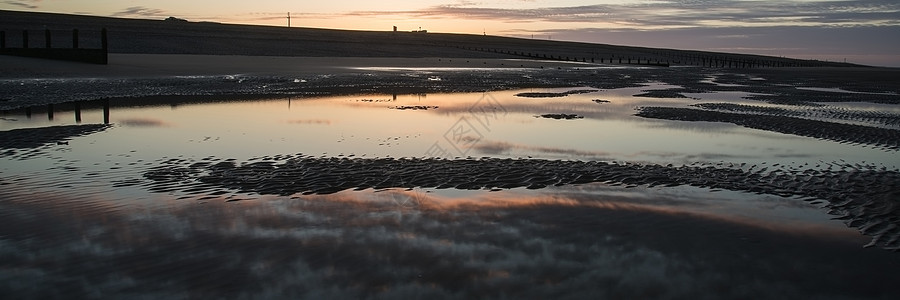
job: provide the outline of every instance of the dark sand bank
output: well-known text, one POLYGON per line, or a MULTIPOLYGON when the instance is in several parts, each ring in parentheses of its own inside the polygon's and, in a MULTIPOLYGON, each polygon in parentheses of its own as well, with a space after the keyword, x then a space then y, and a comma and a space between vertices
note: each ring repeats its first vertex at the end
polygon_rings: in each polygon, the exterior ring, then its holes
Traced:
POLYGON ((725 122, 750 128, 830 140, 837 142, 860 144, 894 150, 900 149, 900 130, 812 120, 786 116, 778 116, 758 114, 748 114, 714 111, 686 108, 660 107, 644 107, 636 114, 642 117, 686 121, 725 122))
POLYGON ((475 190, 488 190, 520 188, 537 189, 553 186, 599 182, 617 185, 679 186, 688 185, 700 187, 826 200, 833 213, 846 220, 848 224, 873 237, 871 244, 894 250, 900 249, 900 212, 894 202, 900 190, 900 174, 895 170, 881 170, 871 166, 841 166, 839 171, 819 170, 797 170, 751 166, 746 170, 737 167, 691 166, 675 167, 671 166, 570 161, 491 159, 374 159, 318 158, 301 155, 263 158, 259 161, 237 164, 231 160, 203 160, 173 159, 166 161, 144 174, 145 181, 128 181, 120 183, 126 185, 144 185, 153 192, 166 192, 190 190, 194 193, 218 195, 232 191, 267 195, 330 194, 349 189, 425 188, 475 190))
POLYGON ((80 136, 88 135, 105 130, 111 125, 97 124, 89 124, 87 125, 77 125, 57 126, 38 128, 15 129, 6 131, 0 131, 0 150, 5 155, 12 155, 18 150, 24 150, 36 148, 50 144, 60 144, 67 143, 67 140, 80 136))
POLYGON ((818 118, 855 121, 858 120, 887 126, 896 127, 900 124, 900 114, 890 112, 878 111, 851 111, 826 107, 804 107, 796 109, 735 104, 731 103, 699 103, 692 106, 704 109, 728 112, 732 112, 778 116, 809 118, 818 118))

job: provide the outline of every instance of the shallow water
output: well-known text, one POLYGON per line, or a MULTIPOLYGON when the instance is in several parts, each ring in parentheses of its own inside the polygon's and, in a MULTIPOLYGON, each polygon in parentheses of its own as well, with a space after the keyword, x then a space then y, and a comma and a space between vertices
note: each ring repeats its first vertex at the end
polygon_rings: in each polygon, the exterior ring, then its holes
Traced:
MULTIPOLYGON (((724 163, 775 164, 797 166, 842 160, 850 164, 874 164, 892 169, 900 167, 895 152, 745 128, 725 123, 687 122, 647 119, 634 116, 635 109, 644 106, 685 106, 701 102, 691 99, 659 99, 632 97, 643 90, 668 88, 667 84, 653 86, 599 91, 549 98, 527 98, 514 95, 526 92, 564 92, 573 89, 535 89, 473 93, 402 95, 368 94, 311 98, 293 98, 250 101, 111 108, 109 121, 116 126, 100 135, 73 142, 70 158, 106 152, 119 153, 136 150, 128 155, 146 159, 183 156, 202 157, 211 155, 242 160, 265 155, 303 153, 309 155, 372 157, 506 157, 645 162, 659 164, 724 163), (541 114, 561 114, 583 115, 584 119, 564 120, 541 118, 541 114)), ((27 117, 20 112, 3 115, 0 130, 76 123, 73 111, 56 111, 51 121, 44 114, 27 117)), ((100 108, 83 108, 81 112, 82 123, 99 123, 104 120, 100 108)), ((735 92, 702 94, 702 102, 735 102, 735 92)))
MULTIPOLYGON (((826 213, 823 201, 808 202, 797 198, 695 187, 636 187, 599 183, 559 186, 536 190, 520 188, 493 191, 426 188, 344 191, 327 195, 260 195, 221 188, 222 192, 179 190, 152 191, 140 184, 146 171, 165 162, 260 161, 295 154, 328 157, 486 157, 718 166, 735 168, 826 169, 857 165, 900 169, 896 151, 751 129, 723 123, 668 121, 635 117, 636 108, 647 106, 685 107, 701 101, 689 98, 667 99, 632 97, 644 90, 673 87, 655 83, 646 87, 566 93, 577 89, 532 89, 471 93, 403 95, 375 94, 131 106, 113 104, 109 109, 110 129, 33 150, 20 150, 0 158, 0 217, 12 224, 0 230, 2 294, 44 297, 219 297, 254 298, 275 296, 356 298, 361 297, 539 297, 570 296, 732 298, 826 297, 833 296, 888 298, 899 294, 892 283, 900 266, 897 254, 876 248, 861 249, 869 239, 826 213), (561 97, 535 98, 516 96, 521 93, 564 93, 561 97), (543 114, 572 114, 583 117, 572 120, 543 118, 543 114)), ((20 110, 2 114, 0 131, 78 123, 70 106, 56 105, 52 116, 36 107, 29 116, 20 110)), ((80 109, 80 123, 104 123, 103 107, 85 102, 80 109)), ((747 103, 738 92, 697 94, 705 102, 747 103)))

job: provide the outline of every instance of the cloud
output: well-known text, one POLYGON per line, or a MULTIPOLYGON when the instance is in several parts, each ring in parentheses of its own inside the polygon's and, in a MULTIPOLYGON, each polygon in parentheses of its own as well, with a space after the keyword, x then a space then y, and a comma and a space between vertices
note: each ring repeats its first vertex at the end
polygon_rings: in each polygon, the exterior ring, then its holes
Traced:
POLYGON ((132 118, 128 119, 121 120, 116 123, 126 126, 137 127, 165 127, 170 125, 164 121, 155 119, 145 118, 132 118))
POLYGON ((17 6, 30 9, 36 9, 40 7, 36 4, 41 1, 39 0, 24 0, 20 1, 4 1, 3 3, 14 6, 17 6))
POLYGON ((330 120, 320 119, 300 119, 296 120, 288 120, 287 122, 291 124, 303 124, 322 125, 329 125, 332 123, 330 120))
POLYGON ((114 17, 132 17, 136 16, 143 17, 159 17, 168 15, 165 11, 159 9, 149 8, 141 6, 133 6, 135 7, 130 7, 118 12, 111 15, 114 17))
POLYGON ((616 30, 601 28, 566 28, 562 26, 558 28, 531 31, 525 30, 507 32, 511 35, 526 37, 530 35, 550 35, 559 40, 569 40, 624 45, 634 45, 680 49, 694 49, 792 57, 796 58, 840 61, 846 58, 851 62, 875 65, 898 66, 896 53, 900 52, 900 40, 885 37, 896 36, 897 27, 887 26, 816 27, 812 26, 776 26, 742 27, 737 26, 700 28, 677 28, 653 30, 620 29, 616 30))
POLYGON ((641 29, 691 27, 792 25, 799 26, 819 26, 900 25, 900 2, 886 0, 864 1, 732 1, 667 1, 647 2, 615 5, 598 5, 526 8, 501 8, 481 7, 474 3, 464 2, 459 4, 439 5, 416 10, 400 11, 353 11, 343 15, 352 16, 403 15, 420 18, 453 18, 475 20, 497 20, 505 22, 546 22, 567 23, 571 22, 604 24, 608 27, 633 28, 641 29))
POLYGON ((509 153, 514 151, 534 152, 548 154, 560 154, 568 156, 577 156, 593 158, 605 158, 611 154, 607 152, 595 151, 586 151, 568 148, 563 148, 525 145, 515 144, 499 141, 478 141, 471 147, 480 153, 485 154, 500 154, 509 153))

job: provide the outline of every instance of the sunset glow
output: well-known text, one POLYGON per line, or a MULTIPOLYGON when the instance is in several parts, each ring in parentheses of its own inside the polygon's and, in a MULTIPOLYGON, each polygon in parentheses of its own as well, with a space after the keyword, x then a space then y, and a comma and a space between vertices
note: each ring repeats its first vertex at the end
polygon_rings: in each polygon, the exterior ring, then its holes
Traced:
POLYGON ((348 1, 304 2, 280 0, 242 1, 177 1, 173 0, 114 2, 91 0, 67 1, 11 0, 0 3, 0 9, 80 14, 132 18, 161 19, 171 16, 197 21, 283 26, 287 26, 289 12, 292 26, 360 30, 390 30, 395 26, 404 31, 421 29, 434 32, 482 34, 528 38, 592 42, 625 45, 747 53, 835 61, 847 60, 864 64, 900 66, 900 41, 883 37, 900 34, 900 2, 884 0, 870 1, 794 0, 790 1, 744 0, 718 1, 652 1, 636 0, 602 1, 563 0, 549 1, 378 1, 348 1))

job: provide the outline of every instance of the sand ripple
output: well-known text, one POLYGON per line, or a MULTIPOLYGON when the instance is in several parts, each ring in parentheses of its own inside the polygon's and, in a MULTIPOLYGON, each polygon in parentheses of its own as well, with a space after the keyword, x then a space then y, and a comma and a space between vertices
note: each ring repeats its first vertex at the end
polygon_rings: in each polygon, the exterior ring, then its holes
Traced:
POLYGON ((598 90, 588 89, 581 89, 577 90, 571 90, 563 92, 529 92, 519 93, 514 96, 520 97, 531 98, 552 98, 565 97, 569 95, 589 93, 595 92, 598 90))
POLYGON ((900 251, 900 207, 895 203, 900 196, 900 172, 863 166, 843 166, 836 170, 770 170, 766 168, 720 168, 709 166, 672 166, 610 163, 600 162, 500 159, 491 158, 452 160, 435 159, 351 158, 318 158, 301 155, 288 157, 270 158, 239 164, 231 160, 193 162, 181 160, 164 162, 144 174, 149 190, 157 192, 184 191, 208 192, 225 189, 245 193, 280 195, 307 194, 329 194, 349 189, 424 188, 451 188, 469 190, 485 190, 519 188, 537 189, 553 186, 599 182, 615 185, 640 186, 676 186, 683 185, 803 198, 807 200, 826 200, 831 214, 837 215, 849 225, 874 238, 870 245, 900 251))
POLYGON ((97 124, 91 124, 87 125, 76 125, 56 126, 37 128, 14 129, 7 131, 0 131, 0 149, 23 149, 40 147, 45 144, 55 143, 64 141, 74 137, 92 134, 107 129, 111 125, 97 124))
POLYGON ((53 144, 66 145, 71 138, 87 135, 106 130, 111 125, 99 124, 90 124, 88 125, 71 125, 36 128, 15 129, 7 131, 0 131, 0 154, 7 156, 12 156, 22 154, 17 159, 26 159, 34 156, 40 153, 38 149, 44 146, 53 144))
POLYGON ((806 118, 816 118, 840 120, 876 124, 874 125, 900 126, 900 114, 880 111, 857 111, 834 107, 814 107, 803 109, 789 109, 774 107, 757 106, 728 103, 702 103, 691 105, 702 109, 730 112, 760 114, 776 116, 782 116, 806 118))
POLYGON ((794 117, 750 114, 733 113, 685 108, 661 107, 643 107, 636 115, 641 117, 670 120, 720 122, 730 123, 750 128, 809 137, 846 143, 863 144, 893 150, 900 150, 900 130, 891 129, 804 119, 794 117))

